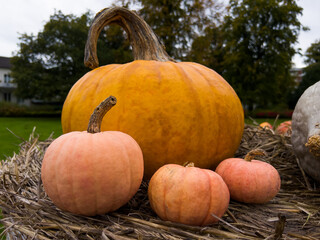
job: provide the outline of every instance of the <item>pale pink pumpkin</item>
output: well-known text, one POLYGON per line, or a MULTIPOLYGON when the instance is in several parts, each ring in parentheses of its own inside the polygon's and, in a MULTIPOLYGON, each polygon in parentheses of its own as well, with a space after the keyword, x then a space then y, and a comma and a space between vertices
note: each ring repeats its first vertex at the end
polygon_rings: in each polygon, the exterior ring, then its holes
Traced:
MULTIPOLYGON (((88 131, 78 132, 71 132, 63 135, 53 141, 47 149, 44 156, 41 171, 42 180, 45 191, 56 206, 63 210, 78 214, 91 216, 105 213, 113 211, 125 204, 132 198, 139 188, 143 175, 143 157, 141 149, 135 140, 127 134, 117 131, 112 131, 100 132, 100 126, 96 126, 98 131, 94 130, 94 126, 92 124, 88 131)), ((98 121, 102 121, 101 113, 99 117, 98 121)), ((101 111, 104 108, 99 106, 101 111)), ((89 126, 93 123, 90 121, 89 126)), ((115 101, 114 97, 111 101, 115 101)))
POLYGON ((274 198, 280 189, 281 181, 280 176, 277 170, 271 165, 265 162, 257 160, 252 159, 254 155, 258 155, 260 150, 256 151, 251 151, 244 159, 238 158, 230 158, 223 161, 219 164, 215 171, 217 173, 221 176, 227 185, 229 189, 231 198, 238 201, 248 203, 265 203, 269 201, 274 198))

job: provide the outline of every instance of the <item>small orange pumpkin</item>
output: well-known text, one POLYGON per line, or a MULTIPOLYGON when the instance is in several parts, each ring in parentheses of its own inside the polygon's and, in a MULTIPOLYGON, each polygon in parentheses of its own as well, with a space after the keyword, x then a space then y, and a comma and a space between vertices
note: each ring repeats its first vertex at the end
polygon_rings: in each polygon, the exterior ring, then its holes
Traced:
POLYGON ((115 97, 109 97, 97 107, 90 120, 88 131, 67 133, 54 140, 49 146, 46 151, 42 162, 41 175, 42 180, 45 191, 56 206, 63 210, 78 214, 91 216, 99 214, 103 214, 117 209, 129 201, 138 190, 142 180, 143 174, 143 157, 141 149, 135 140, 125 133, 114 131, 100 132, 100 127, 101 121, 106 112, 116 103, 115 97))
POLYGON ((229 189, 231 198, 238 201, 248 203, 265 203, 274 198, 280 189, 281 181, 278 171, 271 165, 265 162, 252 159, 256 156, 265 154, 264 152, 258 149, 259 150, 253 150, 248 153, 244 159, 238 158, 230 158, 223 161, 219 164, 215 171, 223 178, 229 189))
POLYGON ((261 127, 267 129, 272 129, 273 128, 271 124, 268 122, 263 122, 258 125, 261 127))
POLYGON ((276 132, 281 135, 291 136, 292 129, 291 128, 292 122, 290 119, 289 121, 285 121, 279 124, 280 125, 276 128, 276 132))
POLYGON ((211 170, 194 167, 192 164, 185 167, 177 164, 167 164, 158 169, 149 182, 148 195, 150 202, 152 208, 161 219, 191 225, 197 225, 202 226, 217 222, 218 220, 215 216, 220 217, 224 214, 228 207, 230 198, 229 191, 226 185, 220 176, 211 170))

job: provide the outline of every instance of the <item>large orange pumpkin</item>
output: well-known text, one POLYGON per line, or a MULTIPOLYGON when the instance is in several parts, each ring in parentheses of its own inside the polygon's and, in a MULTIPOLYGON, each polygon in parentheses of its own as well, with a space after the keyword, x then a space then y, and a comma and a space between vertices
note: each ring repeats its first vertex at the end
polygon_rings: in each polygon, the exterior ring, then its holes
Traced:
POLYGON ((197 225, 202 226, 218 222, 218 218, 222 217, 228 207, 230 198, 228 187, 220 176, 213 171, 206 169, 202 169, 198 168, 193 165, 187 165, 186 167, 175 164, 166 164, 156 171, 149 182, 148 195, 152 209, 154 210, 161 219, 191 225, 197 225))
POLYGON ((201 168, 215 168, 221 160, 233 156, 240 143, 244 126, 244 118, 242 105, 237 95, 230 85, 216 72, 200 64, 189 62, 175 62, 169 57, 148 25, 136 14, 136 13, 118 7, 103 10, 97 15, 90 29, 85 54, 85 65, 95 68, 82 77, 71 89, 65 101, 62 112, 62 126, 64 134, 71 131, 86 129, 91 113, 96 105, 108 95, 116 95, 118 100, 117 111, 111 110, 112 114, 102 122, 102 130, 116 130, 124 132, 133 137, 140 145, 144 154, 145 166, 145 177, 149 179, 157 169, 167 163, 183 164, 184 162, 191 161, 201 168), (102 28, 106 25, 116 23, 124 27, 130 39, 136 61, 125 64, 113 64, 99 67, 96 52, 96 42, 102 28))
POLYGON ((115 98, 111 97, 106 100, 97 108, 89 125, 88 131, 72 132, 63 135, 53 141, 47 149, 42 162, 41 175, 42 180, 45 191, 56 206, 63 210, 78 214, 92 216, 92 215, 103 214, 117 209, 129 201, 139 188, 143 177, 143 157, 141 149, 135 140, 127 134, 116 131, 100 132, 100 124, 104 114, 115 102, 115 98))

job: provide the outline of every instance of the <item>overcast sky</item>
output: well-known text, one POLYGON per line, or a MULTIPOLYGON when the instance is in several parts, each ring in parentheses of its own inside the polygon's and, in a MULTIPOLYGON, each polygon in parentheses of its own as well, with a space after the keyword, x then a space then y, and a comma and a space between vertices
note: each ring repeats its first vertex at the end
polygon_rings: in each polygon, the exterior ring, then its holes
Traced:
MULTIPOLYGON (((36 34, 42 29, 44 24, 49 20, 49 16, 53 14, 55 9, 60 10, 65 14, 73 14, 78 16, 87 11, 90 10, 95 13, 106 7, 110 6, 113 1, 111 0, 8 0, 0 0, 0 56, 11 57, 13 52, 18 51, 19 34, 25 33, 29 34, 33 33, 36 34)), ((304 9, 303 14, 300 18, 302 24, 310 28, 309 32, 300 32, 299 41, 295 48, 301 48, 303 54, 307 48, 318 39, 320 39, 320 0, 297 0, 298 5, 304 9)), ((297 67, 301 67, 305 66, 302 57, 296 55, 293 60, 297 67)), ((227 0, 223 2, 228 2, 227 0)))

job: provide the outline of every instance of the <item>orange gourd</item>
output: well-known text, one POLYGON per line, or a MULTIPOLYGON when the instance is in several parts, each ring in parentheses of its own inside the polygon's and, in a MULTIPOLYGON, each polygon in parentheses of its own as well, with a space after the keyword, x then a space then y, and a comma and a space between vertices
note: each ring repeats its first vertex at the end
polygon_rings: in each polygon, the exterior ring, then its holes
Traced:
POLYGON ((149 182, 148 195, 150 202, 152 208, 161 219, 191 225, 197 225, 202 226, 217 222, 220 217, 224 214, 228 207, 230 198, 229 191, 226 185, 220 176, 211 170, 198 168, 191 165, 183 166, 175 164, 167 164, 158 169, 149 182))
POLYGON ((289 121, 285 121, 279 124, 280 125, 276 128, 276 132, 281 135, 291 136, 292 129, 291 128, 292 122, 290 119, 289 121))
POLYGON ((232 158, 222 161, 215 170, 223 179, 229 188, 231 199, 247 203, 265 203, 274 198, 280 189, 281 181, 278 171, 271 165, 265 162, 252 159, 257 155, 265 154, 260 150, 253 150, 248 153, 244 159, 238 158, 232 158))
POLYGON ((272 125, 268 122, 263 122, 258 125, 262 128, 269 129, 273 129, 272 125))
POLYGON ((127 134, 115 131, 100 132, 100 127, 101 121, 104 115, 116 102, 115 97, 109 97, 98 106, 93 114, 88 127, 88 131, 76 132, 72 132, 62 135, 53 141, 46 150, 42 163, 41 176, 45 191, 56 206, 63 210, 78 214, 91 216, 114 211, 129 201, 139 188, 143 177, 143 157, 141 149, 135 140, 127 134))
POLYGON ((82 77, 71 89, 64 103, 62 113, 62 128, 64 133, 86 129, 91 113, 96 105, 108 95, 115 95, 118 99, 117 111, 112 112, 111 116, 102 121, 102 131, 116 130, 127 133, 137 141, 143 151, 145 166, 145 176, 148 180, 156 170, 163 165, 169 163, 181 164, 193 161, 198 167, 214 169, 223 159, 233 156, 240 143, 244 127, 244 117, 242 105, 237 95, 230 85, 216 72, 202 65, 191 62, 176 62, 169 57, 163 48, 158 39, 147 24, 135 13, 123 8, 116 7, 106 9, 97 14, 90 28, 85 53, 85 64, 94 69, 82 77), (126 64, 114 64, 98 67, 96 45, 99 34, 103 26, 113 23, 121 25, 127 32, 133 49, 134 61, 126 64))

